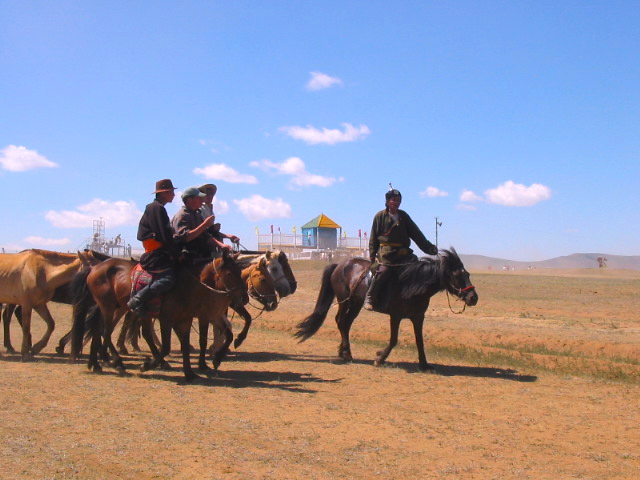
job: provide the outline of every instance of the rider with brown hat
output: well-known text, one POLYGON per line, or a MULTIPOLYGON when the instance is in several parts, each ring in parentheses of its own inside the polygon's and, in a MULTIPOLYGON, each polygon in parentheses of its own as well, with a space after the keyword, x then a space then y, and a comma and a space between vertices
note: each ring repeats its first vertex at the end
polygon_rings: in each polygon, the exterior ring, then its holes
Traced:
POLYGON ((176 280, 175 267, 178 252, 173 236, 173 231, 164 205, 172 202, 175 196, 175 188, 170 179, 164 179, 156 182, 155 195, 155 200, 147 205, 139 223, 137 239, 142 242, 146 252, 140 258, 140 264, 143 269, 153 275, 153 281, 145 287, 132 296, 127 305, 130 309, 139 314, 144 313, 144 306, 150 299, 166 292, 174 286, 176 280))

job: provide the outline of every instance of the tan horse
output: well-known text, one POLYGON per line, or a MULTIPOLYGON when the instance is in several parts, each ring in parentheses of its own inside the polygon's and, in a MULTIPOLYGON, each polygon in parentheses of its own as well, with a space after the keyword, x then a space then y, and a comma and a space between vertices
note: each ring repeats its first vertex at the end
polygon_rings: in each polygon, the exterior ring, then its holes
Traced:
MULTIPOLYGON (((265 265, 259 270, 259 274, 263 276, 268 275, 278 296, 282 298, 286 297, 294 293, 297 287, 297 283, 292 270, 290 266, 285 252, 277 250, 271 251, 239 254, 238 262, 244 270, 244 273, 249 266, 260 264, 265 265)), ((234 342, 234 347, 237 348, 242 344, 247 335, 252 322, 252 318, 248 311, 244 308, 238 309, 234 308, 238 314, 242 317, 245 322, 243 329, 234 342)), ((275 304, 270 306, 263 300, 273 298, 271 297, 266 297, 262 299, 253 295, 251 285, 249 285, 249 294, 263 304, 264 310, 271 311, 277 308, 278 302, 276 297, 275 304)), ((219 336, 220 332, 214 330, 214 344, 211 348, 212 352, 225 340, 219 336)), ((264 285, 263 288, 269 288, 264 285)))
POLYGON ((23 339, 21 349, 22 360, 27 360, 39 352, 46 346, 55 327, 55 322, 46 305, 52 299, 57 288, 69 283, 74 274, 78 272, 82 267, 91 264, 91 254, 79 252, 75 255, 49 251, 33 249, 14 254, 0 254, 0 303, 19 305, 22 310, 22 325, 23 339), (36 344, 32 346, 31 327, 31 318, 33 309, 46 321, 47 329, 44 335, 36 344))

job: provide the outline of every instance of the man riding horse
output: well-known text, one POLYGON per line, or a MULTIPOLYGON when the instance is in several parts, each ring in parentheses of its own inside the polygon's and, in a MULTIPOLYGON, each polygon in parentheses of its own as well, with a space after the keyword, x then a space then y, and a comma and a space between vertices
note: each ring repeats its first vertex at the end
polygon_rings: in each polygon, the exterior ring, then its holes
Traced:
POLYGON ((367 310, 374 310, 380 288, 385 282, 393 268, 417 261, 418 259, 410 247, 412 239, 423 252, 432 255, 438 254, 438 248, 427 240, 425 236, 407 213, 399 209, 402 199, 401 193, 397 190, 392 188, 390 183, 390 189, 385 195, 385 209, 378 212, 374 217, 370 236, 369 247, 370 259, 373 265, 378 257, 379 263, 368 289, 363 307, 367 310))
POLYGON ((153 275, 153 281, 133 295, 127 304, 129 308, 139 315, 144 314, 145 306, 148 301, 172 289, 176 281, 175 267, 178 253, 169 218, 165 208, 166 204, 172 202, 175 196, 175 188, 170 179, 164 179, 156 182, 155 200, 146 206, 144 213, 140 220, 137 235, 137 239, 143 243, 145 251, 140 258, 140 264, 143 269, 153 275))

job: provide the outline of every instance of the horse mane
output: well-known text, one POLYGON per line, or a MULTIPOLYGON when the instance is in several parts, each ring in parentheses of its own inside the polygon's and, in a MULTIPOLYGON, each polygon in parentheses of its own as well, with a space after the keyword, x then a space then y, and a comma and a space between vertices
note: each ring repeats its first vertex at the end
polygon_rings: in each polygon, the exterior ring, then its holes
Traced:
POLYGON ((402 299, 407 300, 413 297, 426 295, 428 291, 434 288, 441 290, 443 278, 445 272, 464 268, 463 264, 454 248, 451 246, 450 250, 441 250, 438 259, 426 257, 421 258, 418 262, 411 263, 402 270, 398 275, 398 283, 400 286, 400 295, 402 299))

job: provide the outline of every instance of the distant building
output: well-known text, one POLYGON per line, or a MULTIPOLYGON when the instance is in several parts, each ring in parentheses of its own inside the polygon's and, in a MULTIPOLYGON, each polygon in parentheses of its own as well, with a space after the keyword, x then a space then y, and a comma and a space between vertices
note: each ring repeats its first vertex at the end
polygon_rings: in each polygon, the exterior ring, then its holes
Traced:
POLYGON ((342 227, 322 213, 301 227, 302 233, 302 246, 306 248, 327 249, 334 249, 338 248, 338 238, 341 237, 342 227), (337 233, 340 229, 340 234, 337 233))

